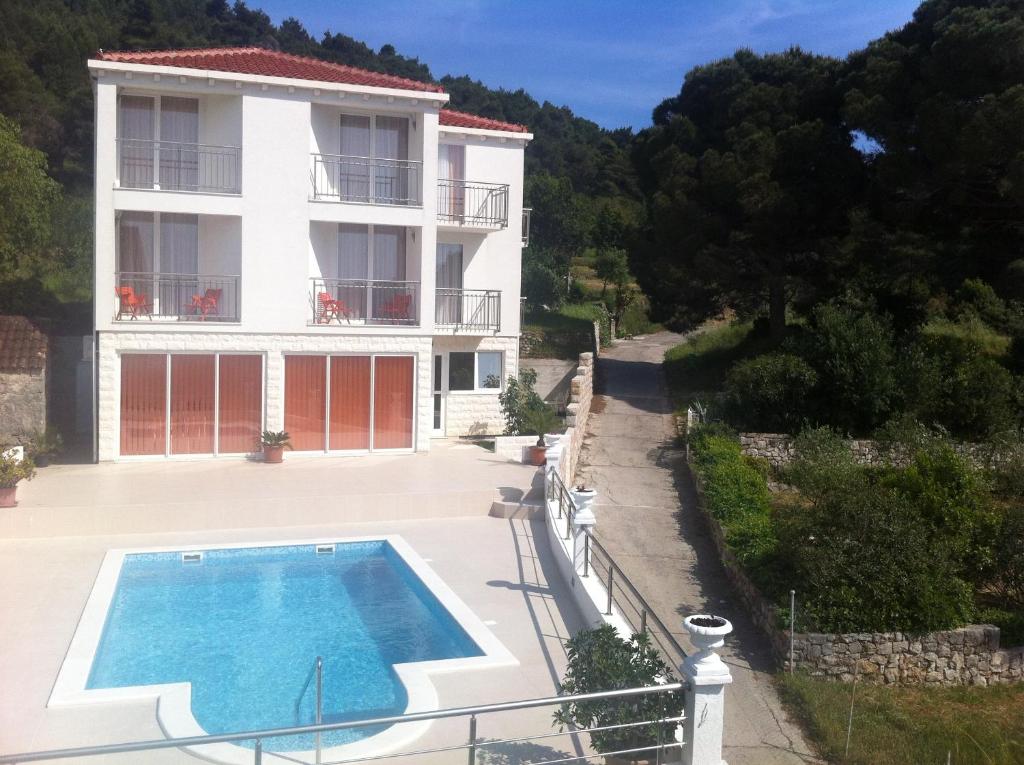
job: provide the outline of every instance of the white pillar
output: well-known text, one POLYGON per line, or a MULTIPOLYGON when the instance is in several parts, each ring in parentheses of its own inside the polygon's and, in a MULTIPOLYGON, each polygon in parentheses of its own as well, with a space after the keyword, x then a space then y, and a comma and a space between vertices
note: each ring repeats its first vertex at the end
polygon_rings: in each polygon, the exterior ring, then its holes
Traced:
POLYGON ((684 625, 697 652, 687 657, 680 668, 683 680, 689 683, 690 688, 686 691, 683 730, 683 765, 727 765, 722 758, 725 686, 733 681, 729 668, 714 649, 724 646, 724 637, 733 631, 731 623, 724 618, 707 615, 694 615, 684 619, 684 625))
POLYGON ((594 489, 581 492, 573 490, 572 495, 577 507, 577 511, 574 515, 572 521, 573 549, 573 566, 577 575, 583 576, 585 569, 585 563, 588 567, 589 547, 586 543, 588 537, 596 525, 596 518, 592 511, 591 506, 596 495, 594 489))

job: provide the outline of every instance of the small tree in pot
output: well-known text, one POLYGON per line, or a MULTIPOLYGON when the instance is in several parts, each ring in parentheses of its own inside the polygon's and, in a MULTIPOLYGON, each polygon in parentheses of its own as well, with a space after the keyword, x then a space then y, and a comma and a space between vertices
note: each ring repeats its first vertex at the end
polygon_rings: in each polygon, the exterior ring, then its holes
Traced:
POLYGON ((543 465, 546 460, 545 454, 546 450, 544 435, 561 426, 561 421, 553 409, 544 402, 540 402, 527 410, 525 417, 526 434, 537 436, 537 443, 529 448, 529 460, 532 465, 543 465))
MULTIPOLYGON (((572 695, 650 686, 665 682, 676 682, 672 671, 652 646, 646 633, 635 633, 628 641, 620 638, 615 628, 607 624, 594 629, 581 631, 566 642, 568 661, 565 677, 560 685, 560 692, 572 695)), ((620 725, 681 716, 684 701, 679 693, 673 692, 566 704, 553 715, 560 727, 573 726, 579 729, 620 725)), ((675 723, 653 724, 590 733, 592 744, 599 754, 646 747, 651 749, 631 755, 605 757, 608 765, 623 763, 653 763, 658 760, 656 748, 659 744, 668 745, 675 741, 675 723)))
POLYGON ((262 433, 261 440, 264 456, 264 462, 274 464, 283 462, 283 450, 286 448, 291 449, 290 436, 288 432, 284 431, 277 432, 266 430, 262 433))
POLYGON ((14 507, 17 503, 16 497, 17 485, 21 480, 31 480, 35 474, 35 465, 29 457, 20 458, 15 450, 0 446, 0 507, 14 507))

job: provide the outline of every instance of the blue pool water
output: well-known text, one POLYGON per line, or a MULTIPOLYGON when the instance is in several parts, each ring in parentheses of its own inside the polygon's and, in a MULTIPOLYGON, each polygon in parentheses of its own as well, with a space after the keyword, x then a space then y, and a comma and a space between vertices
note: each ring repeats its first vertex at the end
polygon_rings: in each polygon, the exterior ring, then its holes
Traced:
MULTIPOLYGON (((308 724, 314 722, 315 680, 299 698, 318 654, 324 661, 324 722, 399 714, 407 705, 404 689, 394 672, 393 664, 482 655, 480 650, 387 541, 337 543, 334 554, 317 554, 313 545, 204 551, 201 563, 183 563, 180 552, 126 555, 87 685, 91 689, 180 682, 192 683, 192 713, 206 732, 217 733, 308 724)), ((325 747, 371 736, 380 730, 354 729, 324 735, 325 747)), ((269 741, 272 750, 310 749, 312 737, 269 741)))

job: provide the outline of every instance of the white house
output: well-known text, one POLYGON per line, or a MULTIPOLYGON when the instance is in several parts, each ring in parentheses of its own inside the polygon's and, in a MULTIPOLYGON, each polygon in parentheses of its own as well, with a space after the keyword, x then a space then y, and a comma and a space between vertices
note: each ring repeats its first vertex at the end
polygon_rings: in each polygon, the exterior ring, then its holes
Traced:
POLYGON ((256 449, 261 429, 289 431, 296 452, 324 453, 428 450, 432 437, 501 432, 498 392, 518 366, 524 149, 531 136, 524 127, 447 110, 448 95, 435 85, 258 48, 222 48, 149 52, 101 52, 89 61, 96 101, 95 307, 99 459, 246 454, 256 449))

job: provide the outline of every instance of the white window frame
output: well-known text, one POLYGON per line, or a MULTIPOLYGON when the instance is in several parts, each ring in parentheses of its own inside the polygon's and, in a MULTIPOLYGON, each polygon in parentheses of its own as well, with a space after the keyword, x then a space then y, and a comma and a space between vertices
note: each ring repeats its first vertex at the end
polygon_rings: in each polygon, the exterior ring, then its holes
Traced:
MULTIPOLYGON (((157 146, 161 141, 161 123, 162 99, 165 95, 171 98, 189 99, 197 102, 197 132, 201 143, 202 138, 203 116, 203 99, 199 96, 187 94, 175 95, 143 90, 138 91, 126 90, 119 90, 116 106, 117 111, 115 136, 118 142, 123 138, 121 103, 121 96, 151 98, 154 102, 154 126, 152 140, 157 146)), ((133 191, 161 190, 159 174, 159 162, 154 150, 154 184, 152 189, 129 189, 133 191)), ((115 176, 114 183, 116 189, 121 187, 120 173, 121 169, 120 155, 119 150, 115 165, 115 176)))
POLYGON ((505 365, 505 351, 484 349, 469 351, 446 351, 445 356, 445 373, 443 379, 445 393, 451 395, 496 395, 504 391, 505 379, 504 371, 505 365), (450 360, 451 354, 468 353, 473 355, 474 362, 473 367, 473 380, 474 388, 465 390, 451 389, 450 384, 450 360), (498 354, 500 362, 499 386, 495 388, 483 388, 477 387, 479 380, 479 357, 480 353, 489 353, 498 354))

